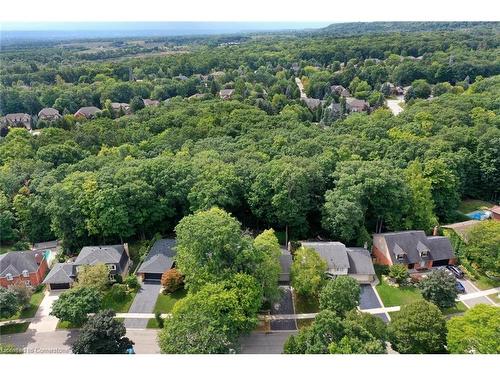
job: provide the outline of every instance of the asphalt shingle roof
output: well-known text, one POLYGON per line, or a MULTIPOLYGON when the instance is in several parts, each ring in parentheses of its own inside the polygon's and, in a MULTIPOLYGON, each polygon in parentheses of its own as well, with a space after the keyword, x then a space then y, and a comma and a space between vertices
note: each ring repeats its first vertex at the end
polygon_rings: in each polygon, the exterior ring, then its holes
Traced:
POLYGON ((176 254, 175 247, 176 243, 176 239, 160 239, 155 242, 150 251, 139 268, 137 272, 140 273, 162 273, 172 268, 174 262, 174 258, 176 254))
POLYGON ((346 251, 346 248, 344 244, 340 242, 302 242, 302 245, 305 247, 313 248, 320 256, 323 259, 327 262, 329 269, 345 269, 349 268, 349 262, 346 251))
POLYGON ((347 274, 356 274, 371 275, 375 275, 375 272, 371 256, 369 251, 363 248, 347 248, 347 254, 349 261, 350 266, 347 274))
POLYGON ((0 277, 4 277, 9 273, 13 276, 21 275, 24 270, 26 270, 31 273, 37 271, 39 267, 36 258, 38 256, 42 257, 42 254, 37 252, 31 251, 13 251, 0 255, 0 277))
POLYGON ((69 283, 73 282, 74 272, 74 263, 56 263, 45 278, 43 282, 44 284, 69 283))
POLYGON ((119 263, 123 254, 125 250, 123 245, 108 245, 104 246, 86 246, 82 248, 79 254, 74 263, 76 265, 91 265, 101 263, 119 263))

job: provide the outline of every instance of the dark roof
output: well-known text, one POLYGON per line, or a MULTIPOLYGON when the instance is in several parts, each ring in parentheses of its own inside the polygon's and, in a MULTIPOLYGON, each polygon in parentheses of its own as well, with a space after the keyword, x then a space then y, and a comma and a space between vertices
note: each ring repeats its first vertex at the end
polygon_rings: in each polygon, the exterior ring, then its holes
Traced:
POLYGON ((356 274, 371 275, 375 275, 375 272, 370 252, 363 248, 347 248, 347 254, 349 261, 350 266, 347 274, 356 274))
POLYGON ((172 268, 174 262, 174 258, 176 254, 175 246, 177 241, 174 239, 160 239, 155 242, 148 254, 139 268, 137 272, 140 273, 162 273, 172 268))
POLYGON ((344 244, 340 242, 302 242, 302 246, 312 248, 320 255, 320 257, 326 261, 329 269, 345 269, 349 268, 349 261, 346 252, 346 248, 344 244))
POLYGON ((73 282, 73 278, 75 277, 74 270, 74 263, 56 263, 44 279, 43 284, 60 283, 69 283, 73 282))
POLYGON ((36 272, 40 266, 37 262, 37 257, 40 257, 40 261, 43 255, 39 252, 27 251, 12 251, 7 253, 0 255, 0 277, 4 277, 8 274, 10 274, 14 277, 15 276, 21 275, 24 270, 26 270, 31 273, 32 272, 36 272))
POLYGON ((102 263, 119 263, 123 254, 125 250, 123 245, 105 245, 101 246, 87 246, 82 248, 79 254, 74 263, 76 265, 90 265, 102 263))
POLYGON ((280 260, 281 273, 284 274, 289 274, 291 270, 291 266, 293 261, 291 254, 288 252, 281 254, 280 257, 279 262, 280 260))
POLYGON ((385 241, 390 255, 392 259, 393 263, 406 263, 410 264, 428 260, 441 260, 450 259, 455 257, 449 238, 440 236, 427 237, 424 231, 411 231, 395 232, 379 234, 373 236, 381 236, 385 241), (429 250, 430 254, 428 257, 421 257, 421 250, 429 250), (397 254, 403 254, 405 258, 401 259, 395 258, 397 254))
POLYGON ((52 249, 57 247, 58 245, 58 240, 54 240, 54 241, 43 242, 39 243, 34 243, 33 245, 33 249, 39 250, 52 249))

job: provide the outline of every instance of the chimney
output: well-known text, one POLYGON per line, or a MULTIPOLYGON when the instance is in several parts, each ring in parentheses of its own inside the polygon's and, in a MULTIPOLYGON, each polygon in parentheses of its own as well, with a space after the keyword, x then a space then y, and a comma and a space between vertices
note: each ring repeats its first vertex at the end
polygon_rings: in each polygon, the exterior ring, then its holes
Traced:
POLYGON ((437 236, 438 235, 438 231, 439 227, 436 225, 433 230, 433 236, 437 236))

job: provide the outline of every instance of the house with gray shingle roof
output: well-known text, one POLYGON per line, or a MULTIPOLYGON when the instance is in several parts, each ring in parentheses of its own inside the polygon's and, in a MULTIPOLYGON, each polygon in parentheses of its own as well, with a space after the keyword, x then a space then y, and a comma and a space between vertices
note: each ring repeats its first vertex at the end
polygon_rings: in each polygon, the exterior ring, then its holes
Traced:
POLYGON ((378 264, 388 265, 397 264, 403 264, 409 269, 428 269, 433 267, 446 265, 455 263, 456 258, 449 238, 442 236, 426 236, 425 232, 420 230, 373 234, 373 254, 378 264))
POLYGON ((51 290, 67 289, 72 286, 76 278, 76 273, 75 266, 72 262, 70 263, 56 263, 52 268, 45 278, 43 283, 47 285, 50 291, 51 290))
POLYGON ((234 94, 235 90, 233 89, 223 89, 219 91, 219 95, 221 99, 226 100, 227 100, 231 99, 234 94))
POLYGON ((44 108, 38 112, 38 120, 46 121, 51 122, 49 121, 54 121, 59 119, 62 118, 62 117, 57 109, 53 108, 44 108))
POLYGON ((41 283, 48 269, 48 265, 43 251, 13 251, 0 255, 0 286, 5 287, 18 283, 23 283, 28 286, 36 287, 41 283))
POLYGON ((302 246, 314 249, 318 254, 328 264, 327 276, 332 277, 336 277, 340 275, 345 275, 353 277, 360 283, 371 283, 375 278, 375 272, 369 251, 363 248, 349 248, 340 242, 328 242, 302 242, 302 246))
POLYGON ((154 243, 149 252, 137 271, 137 273, 143 280, 159 282, 163 273, 175 267, 175 258, 176 252, 175 248, 176 244, 176 239, 159 239, 154 243))
POLYGON ((81 107, 73 116, 82 118, 83 117, 89 119, 96 117, 99 112, 100 114, 101 110, 100 109, 94 106, 89 106, 85 107, 81 107))
POLYGON ((291 253, 287 250, 283 250, 279 260, 281 269, 279 277, 279 283, 282 284, 289 284, 290 280, 291 266, 293 262, 293 259, 291 253))
POLYGON ((122 245, 113 245, 91 246, 87 246, 83 247, 74 262, 77 272, 79 267, 87 265, 106 264, 110 271, 110 275, 114 275, 119 274, 125 277, 128 273, 129 263, 128 244, 122 245))
POLYGON ((11 113, 13 114, 8 114, 3 117, 1 121, 2 126, 9 127, 24 127, 28 130, 31 130, 32 126, 32 116, 26 113, 11 113))

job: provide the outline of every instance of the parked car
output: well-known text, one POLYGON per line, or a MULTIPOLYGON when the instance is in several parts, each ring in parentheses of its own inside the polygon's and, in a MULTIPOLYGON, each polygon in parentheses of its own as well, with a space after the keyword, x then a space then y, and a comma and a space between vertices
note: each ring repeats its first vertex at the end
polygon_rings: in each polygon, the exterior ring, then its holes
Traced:
POLYGON ((457 278, 459 279, 463 279, 464 277, 464 272, 460 270, 457 266, 451 265, 447 265, 446 268, 447 269, 457 278))
POLYGON ((456 289, 458 293, 465 293, 466 291, 464 286, 458 281, 456 281, 456 289))

